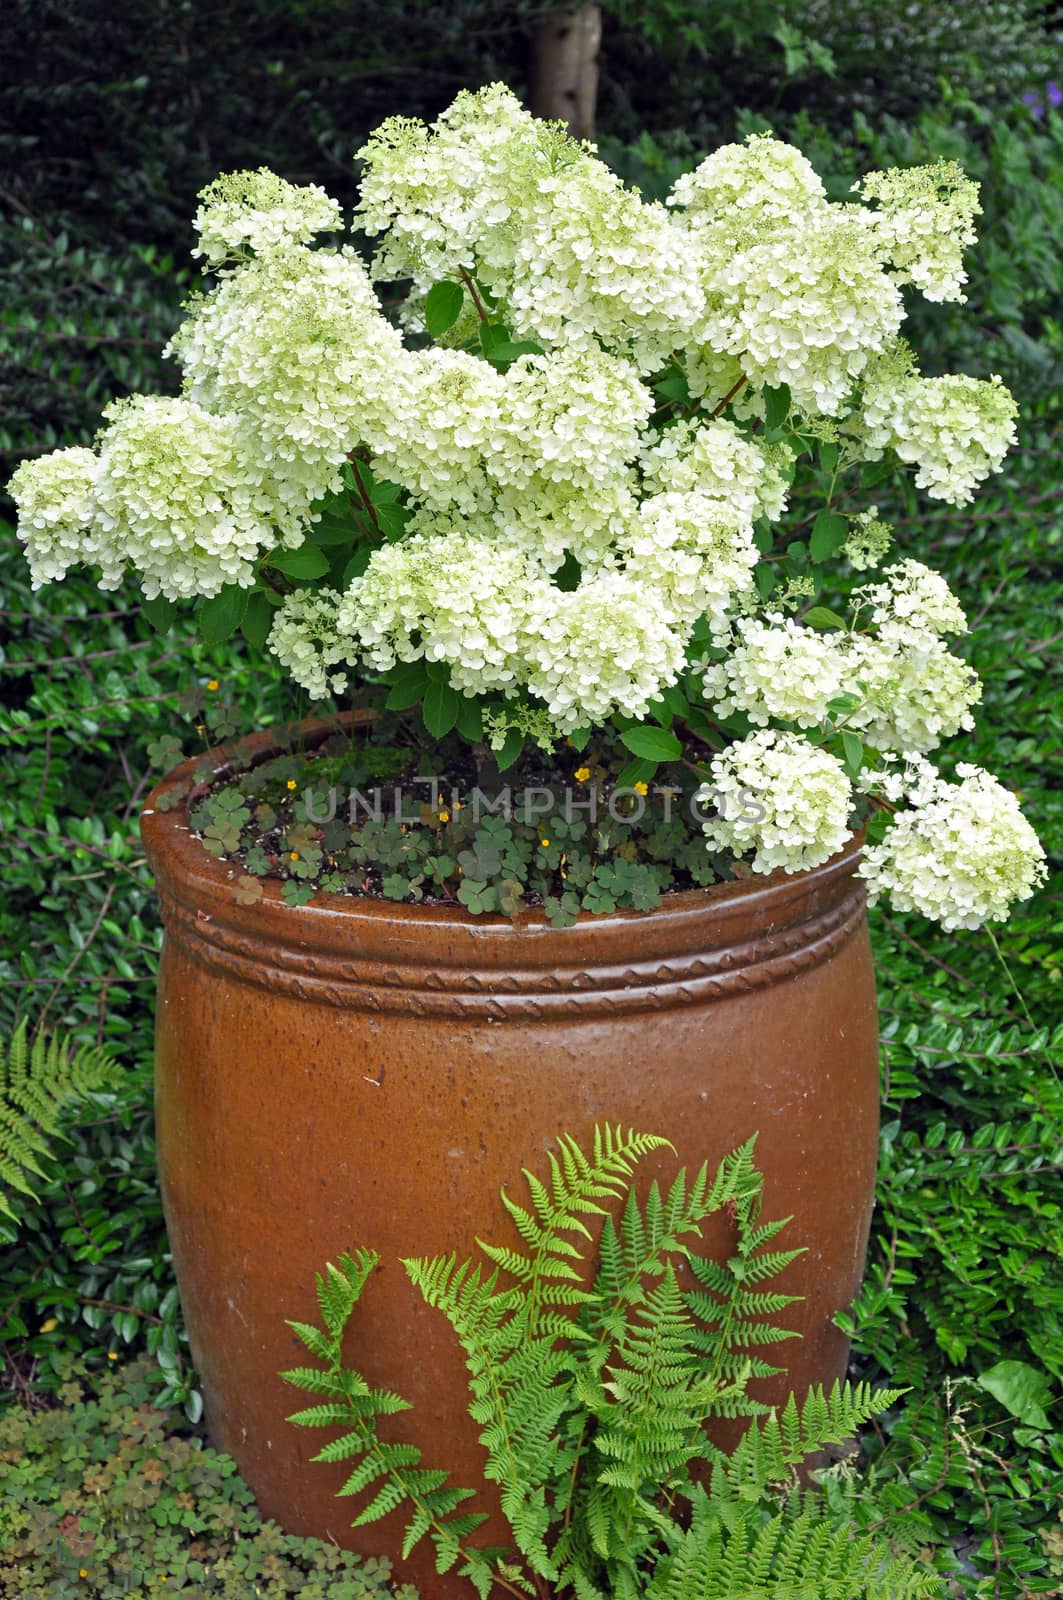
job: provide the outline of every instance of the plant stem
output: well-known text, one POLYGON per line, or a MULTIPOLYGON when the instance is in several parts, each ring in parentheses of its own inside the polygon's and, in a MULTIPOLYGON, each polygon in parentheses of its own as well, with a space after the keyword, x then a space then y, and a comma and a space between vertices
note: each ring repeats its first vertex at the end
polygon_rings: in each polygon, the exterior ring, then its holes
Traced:
POLYGON ((353 474, 355 478, 359 496, 367 515, 377 532, 381 531, 375 508, 365 486, 356 456, 352 454, 349 458, 353 474))
POLYGON ((743 374, 709 415, 712 420, 720 415, 746 384, 747 380, 743 374))
POLYGON ((488 315, 476 287, 473 279, 465 267, 461 267, 458 274, 465 287, 468 291, 473 302, 478 316, 481 322, 489 321, 488 315))

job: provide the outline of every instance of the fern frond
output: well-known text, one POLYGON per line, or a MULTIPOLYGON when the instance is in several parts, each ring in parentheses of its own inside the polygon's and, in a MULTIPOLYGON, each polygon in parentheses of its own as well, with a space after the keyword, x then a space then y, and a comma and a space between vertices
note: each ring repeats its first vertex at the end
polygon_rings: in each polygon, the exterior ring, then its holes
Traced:
MULTIPOLYGON (((410 1408, 401 1396, 389 1390, 372 1388, 359 1372, 343 1365, 342 1344, 347 1325, 363 1290, 379 1259, 374 1251, 362 1248, 327 1265, 315 1282, 324 1328, 301 1322, 289 1323, 306 1347, 324 1363, 324 1368, 296 1367, 281 1374, 293 1386, 330 1399, 292 1414, 288 1420, 307 1427, 342 1427, 347 1431, 327 1443, 312 1459, 323 1462, 353 1461, 354 1465, 338 1494, 349 1497, 373 1491, 351 1524, 358 1528, 380 1519, 405 1504, 411 1508, 404 1545, 404 1556, 428 1533, 435 1544, 438 1571, 448 1571, 463 1556, 469 1568, 481 1572, 480 1557, 464 1548, 463 1539, 486 1519, 483 1514, 457 1510, 475 1491, 449 1485, 446 1472, 421 1466, 421 1453, 416 1445, 386 1441, 379 1436, 378 1419, 410 1408)), ((468 1303, 475 1299, 480 1286, 464 1277, 456 1283, 452 1263, 447 1279, 451 1292, 468 1303)))
POLYGON ((27 1043, 27 1021, 23 1018, 5 1048, 0 1044, 0 1213, 17 1222, 16 1194, 35 1199, 33 1180, 47 1177, 46 1161, 53 1156, 53 1141, 65 1137, 63 1129, 64 1114, 75 1104, 118 1081, 121 1069, 106 1051, 89 1045, 74 1045, 62 1036, 37 1034, 31 1046, 27 1043))
POLYGON ((855 1532, 851 1520, 820 1497, 794 1495, 773 1515, 766 1517, 750 1502, 729 1502, 725 1508, 703 1495, 696 1495, 691 1525, 675 1551, 659 1565, 645 1592, 646 1600, 925 1600, 942 1593, 942 1581, 931 1571, 893 1553, 886 1538, 855 1532))
POLYGON ((548 1282, 553 1278, 579 1282, 582 1276, 573 1263, 582 1264, 585 1255, 567 1233, 589 1241, 592 1235, 583 1218, 607 1216, 605 1203, 622 1198, 624 1181, 630 1178, 639 1159, 654 1150, 672 1146, 663 1138, 605 1124, 594 1128, 592 1153, 589 1157, 569 1134, 558 1137, 558 1154, 549 1153, 549 1183, 523 1168, 533 1211, 521 1207, 503 1190, 502 1199, 529 1253, 517 1269, 512 1262, 507 1268, 526 1285, 526 1300, 519 1314, 526 1334, 535 1337, 542 1308, 559 1304, 548 1282))
POLYGON ((815 1452, 830 1444, 844 1442, 875 1416, 893 1406, 904 1391, 891 1389, 872 1390, 870 1384, 835 1384, 828 1395, 822 1388, 811 1388, 800 1407, 792 1394, 781 1414, 773 1408, 766 1416, 753 1422, 729 1457, 713 1451, 712 1493, 749 1498, 763 1491, 768 1485, 788 1480, 793 1470, 815 1452))
POLYGON ((799 1297, 753 1287, 778 1274, 803 1252, 799 1250, 779 1251, 768 1248, 790 1219, 761 1223, 763 1178, 753 1164, 754 1141, 750 1140, 724 1163, 713 1187, 732 1217, 737 1236, 734 1254, 725 1263, 687 1252, 687 1263, 698 1286, 687 1293, 686 1307, 699 1323, 690 1341, 721 1385, 721 1394, 711 1413, 718 1416, 755 1415, 762 1411, 759 1403, 724 1386, 721 1380, 771 1376, 781 1370, 751 1356, 750 1351, 763 1345, 779 1343, 796 1335, 771 1319, 799 1297))

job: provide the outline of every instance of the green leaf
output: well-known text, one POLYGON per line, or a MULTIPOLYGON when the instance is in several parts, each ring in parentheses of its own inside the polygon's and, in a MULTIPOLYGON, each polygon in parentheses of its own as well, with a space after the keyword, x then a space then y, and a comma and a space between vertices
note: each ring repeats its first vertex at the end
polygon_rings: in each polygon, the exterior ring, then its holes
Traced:
POLYGON ((310 531, 309 538, 315 545, 326 546, 348 544, 358 537, 359 527, 353 518, 348 516, 323 515, 310 531))
POLYGON ((248 596, 246 610, 240 625, 244 638, 254 647, 260 649, 264 647, 272 624, 274 609, 266 595, 261 590, 252 590, 248 596))
POLYGON ((282 550, 271 553, 263 564, 288 576, 299 579, 309 579, 323 576, 329 570, 329 561, 322 551, 311 545, 305 545, 295 550, 282 550))
POLYGON ((684 374, 674 374, 655 385, 655 392, 662 400, 686 402, 690 399, 688 380, 684 374))
POLYGON ((653 762, 665 762, 678 759, 682 754, 682 742, 672 733, 662 728, 651 725, 640 725, 629 729, 621 734, 621 743, 638 758, 653 762))
POLYGON ((524 734, 517 728, 510 728, 500 749, 494 752, 494 758, 499 772, 505 771, 515 763, 521 754, 524 743, 524 734))
POLYGON ((381 530, 389 541, 401 538, 411 514, 411 508, 407 506, 388 502, 374 503, 374 508, 378 525, 381 530))
POLYGON ((766 600, 776 587, 778 575, 772 564, 760 563, 754 568, 754 580, 761 599, 766 600))
POLYGON ((464 695, 459 695, 459 704, 456 724, 457 732, 472 745, 483 738, 483 725, 481 707, 477 700, 464 695))
POLYGON ((152 599, 142 601, 141 609, 153 628, 160 633, 169 632, 177 613, 177 603, 159 594, 152 599))
POLYGON ((481 348, 486 359, 493 363, 506 364, 510 358, 502 353, 512 342, 509 331, 503 323, 481 322, 479 332, 481 348))
POLYGON ((630 788, 636 783, 641 782, 648 783, 654 776, 657 770, 658 762, 637 757, 628 763, 624 767, 618 775, 616 781, 616 788, 630 788))
POLYGON ((846 624, 844 618, 834 611, 824 606, 814 606, 804 613, 800 619, 802 623, 813 628, 824 630, 832 628, 845 628, 846 624))
POLYGON ((459 712, 459 696, 449 683, 430 681, 425 691, 422 714, 426 730, 436 738, 442 738, 456 726, 459 712))
POLYGON ((1051 1403, 1051 1385, 1045 1373, 1021 1361, 1004 1360, 979 1375, 975 1382, 995 1397, 1008 1412, 1030 1427, 1047 1430, 1049 1423, 1046 1408, 1051 1403))
POLYGON ((461 284, 450 280, 443 280, 433 285, 426 298, 424 309, 425 326, 430 336, 436 338, 447 332, 457 321, 461 313, 464 301, 464 290, 461 284))
POLYGON ((850 731, 842 730, 841 737, 844 753, 845 766, 850 776, 854 778, 858 775, 863 761, 864 747, 860 738, 850 731))
POLYGON ((765 424, 768 429, 782 428, 786 424, 791 406, 791 394, 786 384, 775 388, 767 388, 763 391, 765 402, 765 424))
POLYGON ((423 699, 429 683, 428 675, 423 661, 416 661, 398 670, 385 702, 386 708, 390 710, 405 710, 417 704, 423 699))
POLYGON ((839 549, 845 541, 848 531, 848 519, 824 507, 817 516, 813 525, 810 543, 811 562, 818 564, 827 559, 839 549))
POLYGON ((241 626, 248 603, 249 591, 234 585, 227 585, 218 595, 200 602, 196 611, 197 626, 201 639, 208 645, 218 644, 230 638, 241 626))

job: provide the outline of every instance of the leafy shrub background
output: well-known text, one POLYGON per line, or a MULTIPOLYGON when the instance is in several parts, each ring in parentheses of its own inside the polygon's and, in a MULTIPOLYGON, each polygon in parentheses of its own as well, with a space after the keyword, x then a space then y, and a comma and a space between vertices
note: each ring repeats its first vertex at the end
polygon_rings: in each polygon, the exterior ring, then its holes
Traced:
MULTIPOLYGON (((987 684, 980 734, 961 751, 1016 787, 1057 863, 1063 850, 1060 793, 1063 744, 1060 377, 1063 363, 1063 121, 1022 104, 1058 71, 1058 36, 1034 4, 871 7, 849 0, 692 4, 690 0, 617 0, 606 8, 600 123, 602 149, 622 173, 657 194, 706 146, 768 124, 803 145, 837 197, 868 167, 954 156, 982 183, 983 214, 966 307, 919 307, 917 335, 926 370, 1000 371, 1024 404, 1020 441, 1001 476, 965 511, 885 504, 906 551, 943 569, 975 624, 966 649, 987 684)), ((354 15, 337 0, 254 0, 237 11, 176 0, 140 0, 117 13, 96 0, 18 0, 8 21, 0 110, 0 474, 24 454, 90 438, 105 398, 175 384, 158 353, 194 280, 188 254, 194 191, 220 168, 263 163, 352 199, 351 153, 366 130, 391 111, 433 115, 461 88, 501 76, 522 91, 536 3, 369 4, 354 15)), ((911 1526, 964 1594, 1009 1597, 1063 1592, 1061 1373, 1063 1342, 1063 1044, 1057 1024, 1063 969, 1059 889, 1049 887, 997 933, 946 937, 914 919, 874 914, 885 1042, 882 1171, 866 1287, 852 1314, 858 1375, 912 1385, 912 1394, 863 1441, 875 1494, 911 1526)), ((151 1394, 198 1411, 173 1288, 154 1170, 150 1076, 151 995, 160 936, 135 825, 160 735, 194 733, 208 679, 220 682, 211 720, 233 705, 247 724, 280 715, 274 679, 236 645, 210 650, 151 631, 132 588, 102 596, 85 577, 34 596, 10 532, 0 546, 0 827, 7 845, 0 908, 0 1024, 27 1013, 116 1048, 129 1077, 70 1128, 75 1142, 20 1229, 0 1231, 0 1329, 11 1396, 21 1400, 72 1381, 103 1383, 99 1411, 11 1421, 37 1472, 47 1429, 116 1441, 129 1420, 106 1376, 112 1356, 154 1350, 155 1367, 137 1369, 134 1411, 151 1394)), ((231 1516, 230 1478, 210 1465, 201 1487, 231 1516)), ((144 1508, 125 1508, 132 1526, 148 1529, 144 1508)), ((166 1425, 185 1446, 178 1410, 166 1425)))

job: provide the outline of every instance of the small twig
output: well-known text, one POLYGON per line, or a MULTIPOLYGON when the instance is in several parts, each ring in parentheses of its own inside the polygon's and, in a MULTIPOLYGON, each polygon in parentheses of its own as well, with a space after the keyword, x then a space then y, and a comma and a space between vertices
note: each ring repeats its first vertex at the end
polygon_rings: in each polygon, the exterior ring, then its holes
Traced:
POLYGON ((481 322, 487 322, 489 318, 471 275, 462 266, 459 270, 459 276, 470 295, 479 318, 481 322))
POLYGON ((716 418, 721 414, 746 384, 747 380, 743 374, 710 414, 710 418, 716 418))
POLYGON ((352 454, 349 458, 356 484, 359 496, 366 513, 377 532, 381 532, 376 509, 368 492, 361 474, 356 456, 352 454))
POLYGON ((114 1302, 104 1299, 100 1299, 82 1296, 77 1296, 80 1305, 92 1306, 119 1313, 128 1313, 158 1326, 164 1326, 163 1319, 133 1306, 114 1302))
POLYGON ((60 991, 76 967, 91 947, 97 937, 114 895, 117 885, 112 883, 106 891, 95 920, 83 945, 78 949, 57 981, 38 1016, 34 1031, 36 1035, 42 1030, 49 1011, 60 991))

